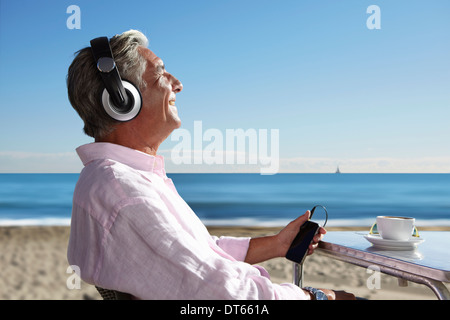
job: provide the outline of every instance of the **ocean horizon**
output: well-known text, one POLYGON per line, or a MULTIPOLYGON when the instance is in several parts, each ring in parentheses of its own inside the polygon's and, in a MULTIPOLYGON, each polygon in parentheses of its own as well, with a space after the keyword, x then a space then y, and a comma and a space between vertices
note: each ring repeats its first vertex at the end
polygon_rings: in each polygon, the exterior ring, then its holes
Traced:
MULTIPOLYGON (((174 173, 168 175, 173 181, 179 193, 203 222, 206 226, 283 226, 317 204, 326 206, 329 215, 327 227, 358 226, 370 226, 378 215, 389 215, 415 217, 417 226, 450 226, 450 174, 394 174, 390 173, 382 174, 343 173, 339 174, 315 173, 282 173, 274 175, 262 175, 254 173, 174 173)), ((24 173, 18 174, 6 173, 0 175, 0 226, 11 226, 70 225, 72 201, 72 196, 79 174, 54 174, 24 173)), ((312 219, 319 222, 324 220, 323 212, 318 211, 312 219)))

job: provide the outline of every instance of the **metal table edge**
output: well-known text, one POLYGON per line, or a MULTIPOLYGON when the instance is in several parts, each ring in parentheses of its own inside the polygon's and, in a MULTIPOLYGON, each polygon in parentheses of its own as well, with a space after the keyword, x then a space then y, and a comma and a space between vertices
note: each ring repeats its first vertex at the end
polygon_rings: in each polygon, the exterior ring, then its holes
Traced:
POLYGON ((381 254, 364 251, 324 241, 320 241, 316 250, 318 252, 334 258, 341 261, 346 262, 367 268, 372 265, 382 266, 394 270, 399 271, 394 275, 398 277, 400 272, 405 272, 416 276, 423 277, 437 281, 446 282, 450 282, 450 273, 442 270, 416 264, 391 257, 385 256, 381 254))

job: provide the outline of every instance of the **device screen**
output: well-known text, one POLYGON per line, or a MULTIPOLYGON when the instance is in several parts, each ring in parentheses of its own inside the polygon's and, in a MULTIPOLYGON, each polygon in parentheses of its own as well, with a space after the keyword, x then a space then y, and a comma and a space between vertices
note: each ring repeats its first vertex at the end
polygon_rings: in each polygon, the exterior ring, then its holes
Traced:
POLYGON ((317 232, 318 232, 319 226, 317 223, 310 221, 306 221, 300 228, 299 232, 293 241, 286 255, 286 258, 294 262, 301 264, 304 260, 307 254, 309 246, 317 232))

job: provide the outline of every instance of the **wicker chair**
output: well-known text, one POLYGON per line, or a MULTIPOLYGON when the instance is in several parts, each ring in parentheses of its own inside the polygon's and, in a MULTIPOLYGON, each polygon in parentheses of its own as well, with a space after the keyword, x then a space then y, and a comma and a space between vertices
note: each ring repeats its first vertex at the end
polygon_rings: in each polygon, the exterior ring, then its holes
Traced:
POLYGON ((132 295, 125 293, 119 291, 106 289, 96 286, 95 287, 103 299, 104 300, 132 300, 132 295))

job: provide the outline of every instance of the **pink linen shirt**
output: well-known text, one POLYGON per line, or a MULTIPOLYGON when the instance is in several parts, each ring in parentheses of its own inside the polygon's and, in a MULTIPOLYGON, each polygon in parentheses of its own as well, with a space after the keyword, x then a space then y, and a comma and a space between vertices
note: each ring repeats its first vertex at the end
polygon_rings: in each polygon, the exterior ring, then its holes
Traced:
POLYGON ((166 176, 163 157, 153 156, 123 146, 107 143, 91 143, 78 148, 77 152, 84 165, 74 192, 70 239, 68 247, 68 260, 70 264, 79 266, 82 280, 101 287, 129 293, 138 299, 306 299, 304 292, 294 284, 275 284, 270 281, 268 273, 263 268, 243 262, 248 249, 250 238, 220 237, 211 236, 204 225, 177 192, 171 179, 166 176))

